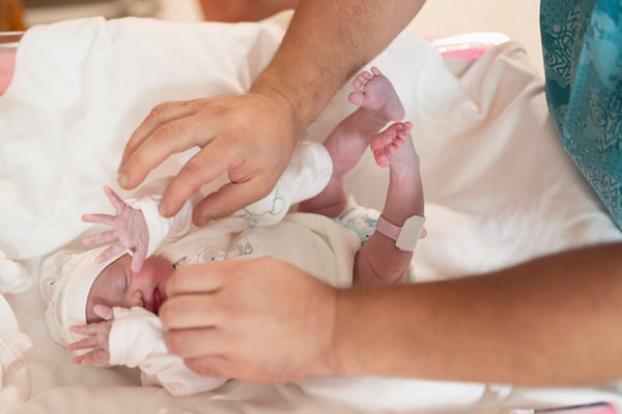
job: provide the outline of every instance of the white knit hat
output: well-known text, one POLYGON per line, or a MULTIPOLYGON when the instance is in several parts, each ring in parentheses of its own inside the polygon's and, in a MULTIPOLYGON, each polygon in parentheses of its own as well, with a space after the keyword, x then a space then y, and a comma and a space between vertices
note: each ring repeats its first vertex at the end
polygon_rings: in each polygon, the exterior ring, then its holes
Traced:
POLYGON ((96 263, 95 259, 108 247, 104 246, 87 252, 78 252, 67 250, 60 251, 45 259, 42 265, 40 287, 42 296, 47 305, 45 313, 46 322, 52 338, 63 346, 81 339, 81 336, 68 330, 71 326, 86 324, 86 308, 88 295, 92 286, 100 272, 127 252, 122 252, 101 263, 96 263))

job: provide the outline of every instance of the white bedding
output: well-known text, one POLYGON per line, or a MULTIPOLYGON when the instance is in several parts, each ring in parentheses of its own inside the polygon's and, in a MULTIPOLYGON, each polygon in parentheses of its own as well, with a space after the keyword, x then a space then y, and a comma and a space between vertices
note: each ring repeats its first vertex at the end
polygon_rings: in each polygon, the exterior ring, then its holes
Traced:
MULTIPOLYGON (((70 22, 29 30, 19 49, 15 80, 0 103, 0 249, 9 259, 22 260, 35 279, 40 257, 73 240, 88 228, 79 219, 81 213, 108 208, 100 186, 113 182, 121 151, 132 130, 155 104, 165 101, 243 92, 271 57, 290 17, 285 13, 265 23, 232 25, 210 24, 185 25, 133 19, 108 22, 96 19, 70 22)), ((568 247, 620 239, 620 234, 562 150, 547 113, 542 82, 533 72, 521 47, 512 43, 499 46, 480 59, 458 80, 451 75, 436 52, 410 32, 405 32, 375 62, 394 82, 414 126, 413 136, 422 159, 429 237, 419 243, 413 263, 418 280, 433 280, 483 271, 568 247)), ((161 389, 138 387, 137 373, 123 369, 91 369, 71 365, 67 353, 48 338, 37 288, 8 298, 22 329, 35 345, 25 356, 33 396, 16 413, 147 412, 354 413, 358 410, 340 403, 308 397, 294 385, 273 386, 231 383, 215 394, 174 400, 161 389)), ((422 399, 414 381, 392 386, 370 379, 351 399, 377 401, 369 410, 400 409, 415 412, 433 400, 440 410, 459 402, 433 390, 422 399)), ((348 186, 362 204, 381 208, 386 186, 386 171, 376 168, 368 154, 349 178, 348 186)), ((341 118, 354 108, 346 102, 346 86, 309 131, 309 139, 321 141, 341 118)), ((532 400, 588 401, 594 398, 616 399, 614 395, 532 393, 521 390, 506 405, 532 400)), ((151 178, 171 174, 189 154, 170 159, 151 178)), ((467 411, 489 411, 496 397, 489 389, 479 403, 467 411)))

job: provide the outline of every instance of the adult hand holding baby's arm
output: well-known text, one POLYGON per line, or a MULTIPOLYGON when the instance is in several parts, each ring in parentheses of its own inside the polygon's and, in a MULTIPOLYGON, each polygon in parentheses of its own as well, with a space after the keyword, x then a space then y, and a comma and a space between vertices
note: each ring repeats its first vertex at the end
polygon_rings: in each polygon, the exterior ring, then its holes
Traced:
POLYGON ((109 349, 109 337, 113 322, 113 313, 111 308, 103 305, 95 305, 94 309, 94 313, 105 321, 83 325, 79 325, 71 327, 71 331, 85 336, 82 340, 69 344, 66 348, 72 352, 80 350, 91 349, 88 353, 73 358, 74 363, 82 365, 100 365, 109 363, 110 358, 109 349))
POLYGON ((266 196, 270 192, 287 165, 293 151, 297 136, 302 128, 298 128, 292 106, 286 98, 270 90, 261 90, 256 89, 245 95, 212 98, 181 102, 171 102, 156 106, 134 133, 126 146, 119 172, 119 182, 125 189, 132 189, 138 186, 150 172, 171 155, 197 146, 201 149, 182 169, 166 188, 160 206, 160 213, 166 217, 174 216, 186 201, 192 197, 201 187, 226 173, 231 182, 204 198, 195 206, 193 219, 196 225, 203 225, 210 219, 226 216, 266 196))
POLYGON ((103 252, 95 261, 102 262, 117 254, 126 250, 133 252, 133 257, 131 267, 134 272, 140 271, 147 256, 149 240, 149 231, 142 211, 131 207, 120 198, 110 187, 106 186, 104 190, 110 201, 116 211, 116 215, 100 214, 87 214, 82 217, 83 221, 100 224, 112 227, 114 229, 83 238, 83 243, 88 246, 106 243, 112 243, 110 247, 103 252))

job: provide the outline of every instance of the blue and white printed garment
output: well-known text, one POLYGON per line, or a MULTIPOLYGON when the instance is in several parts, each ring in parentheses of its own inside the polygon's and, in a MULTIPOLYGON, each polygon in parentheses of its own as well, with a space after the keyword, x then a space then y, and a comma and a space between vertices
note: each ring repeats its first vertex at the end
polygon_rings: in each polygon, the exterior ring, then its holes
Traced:
POLYGON ((549 105, 564 146, 569 154, 609 211, 618 226, 622 229, 622 0, 541 0, 541 28, 546 80, 546 88, 549 105))

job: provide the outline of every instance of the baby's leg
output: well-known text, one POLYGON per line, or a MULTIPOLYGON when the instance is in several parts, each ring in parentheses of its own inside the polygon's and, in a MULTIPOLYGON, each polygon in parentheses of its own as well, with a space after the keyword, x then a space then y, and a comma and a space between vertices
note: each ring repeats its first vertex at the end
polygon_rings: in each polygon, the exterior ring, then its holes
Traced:
MULTIPOLYGON (((381 166, 388 166, 390 171, 390 184, 382 216, 396 226, 402 227, 407 219, 414 215, 424 216, 424 201, 422 184, 419 169, 419 159, 410 135, 411 124, 399 122, 392 125, 384 131, 378 134, 372 139, 371 146, 376 162, 381 166)), ((356 256, 354 281, 358 284, 373 285, 395 283, 406 277, 412 256, 412 252, 405 252, 398 249, 395 245, 395 241, 376 231, 366 242, 356 256)))
POLYGON ((300 204, 299 211, 319 214, 331 217, 336 217, 342 212, 346 205, 347 199, 343 189, 342 177, 356 165, 369 144, 372 137, 389 122, 399 120, 404 117, 404 109, 396 92, 390 82, 375 66, 370 73, 366 71, 357 76, 353 83, 355 90, 349 96, 349 101, 360 108, 343 120, 332 132, 324 143, 332 158, 334 169, 332 178, 324 191, 315 197, 300 204))

